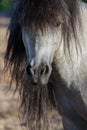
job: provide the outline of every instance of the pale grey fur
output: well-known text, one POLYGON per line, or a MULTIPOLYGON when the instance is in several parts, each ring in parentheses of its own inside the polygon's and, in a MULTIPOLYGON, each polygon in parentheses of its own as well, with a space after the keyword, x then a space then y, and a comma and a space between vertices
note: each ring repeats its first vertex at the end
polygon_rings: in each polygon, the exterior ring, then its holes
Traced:
POLYGON ((64 53, 63 49, 64 45, 64 42, 61 37, 61 25, 57 28, 59 29, 54 28, 54 30, 49 27, 47 29, 45 32, 46 33, 40 33, 40 31, 36 34, 31 33, 34 32, 30 29, 23 28, 22 31, 22 36, 26 50, 28 59, 30 59, 29 61, 31 65, 32 66, 36 66, 38 69, 38 67, 42 61, 43 61, 47 62, 50 67, 54 57, 54 63, 55 61, 56 68, 61 76, 62 80, 66 83, 66 86, 64 87, 60 86, 59 82, 56 81, 55 84, 55 88, 58 88, 55 90, 55 94, 58 101, 59 107, 58 108, 62 116, 65 130, 85 130, 87 129, 87 125, 83 122, 86 122, 87 124, 87 5, 83 3, 82 2, 80 7, 82 26, 82 30, 79 30, 78 24, 77 26, 78 42, 79 42, 78 47, 80 44, 80 49, 78 49, 78 53, 77 53, 75 40, 72 35, 72 39, 70 42, 70 55, 67 50, 65 54, 64 53), (70 113, 70 111, 73 107, 74 109, 75 113, 75 117, 74 115, 70 113), (71 115, 70 120, 68 116, 68 115, 68 111, 71 115), (74 122, 73 117, 73 116, 76 118, 74 122), (66 114, 62 111, 66 110, 66 114), (33 37, 35 41, 32 41, 33 37), (63 105, 64 103, 65 105, 65 106, 63 105), (29 54, 27 53, 30 52, 29 54), (66 101, 66 105, 65 103, 66 101))

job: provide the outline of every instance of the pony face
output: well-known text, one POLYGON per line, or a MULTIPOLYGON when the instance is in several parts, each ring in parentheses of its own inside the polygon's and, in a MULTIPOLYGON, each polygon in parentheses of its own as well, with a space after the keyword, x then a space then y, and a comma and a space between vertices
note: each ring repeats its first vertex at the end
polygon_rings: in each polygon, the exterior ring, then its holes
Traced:
POLYGON ((57 50, 59 44, 58 43, 59 40, 58 35, 58 31, 56 29, 52 30, 49 28, 45 30, 46 31, 42 33, 40 30, 36 33, 31 29, 23 28, 22 31, 22 37, 26 52, 28 63, 27 70, 26 68, 28 76, 30 76, 31 77, 34 84, 38 84, 39 83, 45 85, 43 84, 47 84, 49 78, 51 73, 52 68, 52 64, 56 50, 57 50))
POLYGON ((51 67, 57 48, 58 48, 61 37, 62 37, 62 41, 64 41, 64 51, 65 51, 67 47, 69 51, 70 46, 70 42, 72 35, 76 40, 76 26, 78 21, 80 21, 78 5, 79 5, 78 0, 69 0, 68 2, 65 0, 49 0, 51 1, 45 0, 31 0, 18 0, 15 7, 13 16, 11 20, 9 28, 10 32, 5 58, 6 60, 6 64, 10 65, 11 67, 12 72, 11 73, 14 79, 18 80, 18 74, 20 79, 20 72, 16 74, 14 71, 17 70, 15 69, 20 70, 21 66, 24 67, 24 60, 26 63, 26 59, 25 52, 26 51, 28 63, 27 70, 28 75, 30 75, 31 79, 36 83, 40 83, 42 84, 47 83, 50 76, 52 67, 51 67), (59 30, 59 26, 61 22, 61 27, 59 30))
POLYGON ((80 18, 80 11, 79 4, 78 0, 15 0, 16 2, 13 15, 10 22, 9 29, 9 34, 6 52, 5 55, 5 66, 6 70, 10 70, 11 74, 11 85, 13 80, 17 81, 16 82, 16 90, 20 90, 19 91, 21 102, 21 106, 23 109, 24 119, 29 127, 29 130, 35 129, 44 130, 48 130, 50 125, 47 125, 50 123, 48 117, 48 113, 54 106, 56 109, 56 105, 54 91, 54 87, 56 84, 56 80, 59 81, 60 86, 64 86, 64 83, 60 83, 61 79, 59 78, 61 78, 60 74, 56 68, 56 66, 57 66, 59 70, 59 66, 55 63, 56 59, 60 62, 62 57, 59 58, 61 51, 63 52, 63 56, 65 56, 64 52, 69 51, 70 47, 70 43, 72 36, 74 37, 75 41, 78 39, 77 34, 77 26, 81 25, 80 18), (25 72, 25 66, 28 61, 28 64, 26 69, 27 75, 25 72), (59 49, 60 45, 62 45, 61 48, 63 49, 59 49), (60 24, 61 22, 61 26, 55 26, 60 24), (38 85, 35 88, 34 85, 38 85), (62 44, 61 42, 62 39, 62 44), (31 80, 28 79, 30 78, 31 80))

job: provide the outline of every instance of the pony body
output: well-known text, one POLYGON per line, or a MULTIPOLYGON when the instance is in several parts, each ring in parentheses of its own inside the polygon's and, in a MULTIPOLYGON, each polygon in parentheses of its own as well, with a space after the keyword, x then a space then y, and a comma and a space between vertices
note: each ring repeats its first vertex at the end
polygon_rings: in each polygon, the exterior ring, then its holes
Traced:
POLYGON ((65 83, 62 85, 58 85, 58 81, 57 83, 57 86, 60 86, 55 88, 59 89, 55 91, 58 100, 57 100, 60 107, 59 110, 62 112, 63 116, 64 128, 68 130, 74 130, 74 129, 78 130, 83 129, 87 129, 86 123, 86 113, 87 109, 86 105, 87 101, 86 86, 87 69, 86 64, 87 54, 86 50, 87 46, 86 35, 84 34, 87 34, 86 26, 87 16, 86 14, 87 8, 85 4, 82 4, 81 10, 81 14, 82 28, 81 33, 78 28, 78 34, 80 46, 82 48, 79 48, 78 53, 77 55, 77 53, 75 44, 75 40, 74 42, 72 38, 70 45, 72 47, 70 48, 71 58, 67 52, 66 56, 63 55, 63 46, 59 47, 61 48, 60 51, 57 51, 56 61, 56 65, 58 68, 59 73, 61 76, 61 77, 65 83), (71 118, 69 121, 69 117, 71 116, 71 118), (66 84, 66 88, 65 86, 64 84, 66 84), (74 122, 75 126, 73 124, 74 122), (72 113, 71 111, 72 108, 72 113), (61 96, 62 94, 62 98, 61 96), (83 119, 84 117, 84 121, 83 119), (62 86, 64 87, 61 87, 62 86))
MULTIPOLYGON (((29 0, 23 1, 25 0, 19 0, 17 4, 16 10, 12 18, 10 28, 10 33, 8 41, 7 51, 5 56, 7 68, 11 67, 10 70, 11 70, 12 78, 16 80, 17 85, 17 89, 19 89, 20 94, 22 102, 22 105, 24 109, 24 117, 26 117, 27 123, 29 128, 32 129, 31 122, 32 121, 36 122, 35 123, 36 130, 38 125, 40 130, 44 129, 43 124, 48 122, 46 116, 48 111, 52 108, 56 108, 62 116, 63 124, 65 130, 86 130, 87 128, 87 86, 86 82, 87 74, 87 62, 86 64, 87 56, 87 45, 86 36, 87 32, 86 28, 87 24, 87 5, 82 3, 77 0, 67 0, 69 1, 63 0, 48 0, 50 1, 44 0, 45 1, 35 0, 31 1, 29 0), (27 71, 27 75, 24 71, 25 65, 28 64, 26 71, 27 71), (32 83, 34 80, 35 84, 32 83)), ((46 129, 49 129, 48 126, 46 129)))

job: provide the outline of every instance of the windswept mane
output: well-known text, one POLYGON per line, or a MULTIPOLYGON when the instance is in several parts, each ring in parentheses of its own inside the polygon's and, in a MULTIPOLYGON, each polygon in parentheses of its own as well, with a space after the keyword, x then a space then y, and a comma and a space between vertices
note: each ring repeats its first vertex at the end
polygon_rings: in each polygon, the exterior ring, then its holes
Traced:
POLYGON ((20 94, 22 102, 21 105, 23 105, 25 118, 30 126, 30 130, 33 129, 31 125, 31 121, 34 121, 35 126, 34 128, 38 129, 37 126, 39 126, 39 130, 44 130, 47 128, 41 128, 41 123, 43 124, 42 120, 44 120, 46 124, 47 123, 47 119, 46 118, 47 112, 50 108, 51 105, 51 107, 55 106, 55 100, 52 88, 54 83, 53 84, 53 79, 50 79, 50 80, 47 86, 38 86, 38 88, 36 88, 29 83, 29 80, 25 73, 24 69, 27 62, 25 51, 22 38, 21 28, 26 26, 29 27, 34 27, 36 31, 39 29, 43 32, 48 26, 52 28, 58 26, 60 22, 61 24, 61 31, 62 37, 64 41, 65 47, 69 49, 71 37, 72 35, 76 40, 77 36, 77 24, 79 24, 80 20, 80 13, 79 0, 17 0, 16 3, 17 3, 15 8, 14 13, 11 19, 11 22, 9 27, 10 33, 9 35, 7 48, 5 56, 5 69, 10 69, 11 74, 12 76, 12 80, 15 79, 16 81, 17 90, 19 89, 20 94))
POLYGON ((63 37, 63 39, 66 43, 66 46, 70 47, 69 46, 69 42, 72 36, 75 38, 77 37, 76 32, 77 31, 76 29, 77 23, 79 26, 80 20, 80 15, 79 0, 19 0, 19 4, 18 4, 20 15, 20 21, 23 26, 27 26, 29 27, 34 26, 36 30, 41 29, 41 30, 45 30, 47 27, 48 26, 53 27, 57 27, 61 22, 62 24, 62 31, 61 33, 63 37))
POLYGON ((79 4, 78 0, 72 0, 74 1, 70 0, 19 0, 18 5, 20 12, 21 18, 20 16, 22 24, 30 26, 35 24, 35 27, 40 28, 42 27, 43 28, 47 26, 47 25, 52 26, 56 26, 57 22, 60 22, 61 19, 63 23, 69 27, 71 26, 72 30, 75 26, 76 22, 78 18, 79 10, 79 4))

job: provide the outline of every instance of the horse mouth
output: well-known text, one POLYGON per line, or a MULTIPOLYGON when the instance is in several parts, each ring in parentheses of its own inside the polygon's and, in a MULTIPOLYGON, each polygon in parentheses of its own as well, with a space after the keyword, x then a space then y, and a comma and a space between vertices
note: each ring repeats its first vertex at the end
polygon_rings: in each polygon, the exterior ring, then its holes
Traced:
POLYGON ((28 76, 30 80, 32 85, 36 86, 40 85, 38 86, 43 85, 47 85, 51 74, 52 69, 50 65, 49 67, 45 65, 45 67, 41 66, 43 67, 40 66, 38 69, 34 69, 29 66, 27 66, 26 71, 28 76))
POLYGON ((48 84, 50 75, 48 76, 41 76, 43 77, 39 76, 32 76, 29 78, 31 82, 32 85, 35 86, 43 86, 48 84))

